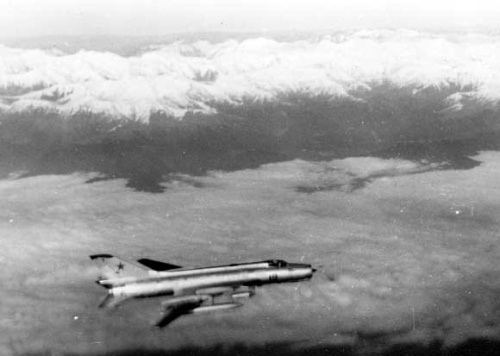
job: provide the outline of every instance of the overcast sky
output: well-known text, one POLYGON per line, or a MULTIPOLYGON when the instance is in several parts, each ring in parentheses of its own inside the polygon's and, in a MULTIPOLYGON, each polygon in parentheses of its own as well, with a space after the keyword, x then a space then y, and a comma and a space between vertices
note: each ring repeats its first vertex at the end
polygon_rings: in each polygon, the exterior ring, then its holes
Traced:
POLYGON ((500 3, 492 0, 300 0, 46 0, 0 0, 0 37, 24 37, 46 35, 106 34, 111 35, 160 35, 174 32, 217 31, 333 30, 360 28, 374 28, 400 27, 420 29, 467 29, 474 28, 485 29, 500 28, 500 3))

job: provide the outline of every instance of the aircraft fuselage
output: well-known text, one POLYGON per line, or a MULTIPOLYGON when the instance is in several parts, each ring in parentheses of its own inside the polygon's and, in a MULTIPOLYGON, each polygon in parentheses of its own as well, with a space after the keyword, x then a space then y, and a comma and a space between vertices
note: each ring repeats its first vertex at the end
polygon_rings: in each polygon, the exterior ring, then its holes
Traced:
POLYGON ((309 264, 297 263, 291 263, 281 260, 271 260, 256 262, 197 268, 185 268, 175 265, 145 258, 137 260, 141 265, 107 254, 97 254, 89 257, 98 265, 101 275, 96 282, 108 289, 108 294, 100 304, 100 308, 112 308, 130 298, 143 298, 163 296, 161 317, 153 324, 158 327, 164 327, 182 315, 195 313, 234 308, 242 305, 238 300, 242 298, 248 298, 255 294, 255 286, 274 283, 292 282, 310 279, 315 271, 309 264))
POLYGON ((176 296, 191 294, 195 291, 217 287, 248 286, 253 286, 271 283, 277 283, 297 281, 303 280, 311 278, 313 274, 313 270, 311 266, 307 264, 288 264, 284 267, 272 267, 256 264, 252 266, 247 265, 219 267, 156 273, 148 278, 133 280, 124 280, 123 283, 116 281, 108 292, 116 297, 129 298, 161 296, 163 295, 176 296))

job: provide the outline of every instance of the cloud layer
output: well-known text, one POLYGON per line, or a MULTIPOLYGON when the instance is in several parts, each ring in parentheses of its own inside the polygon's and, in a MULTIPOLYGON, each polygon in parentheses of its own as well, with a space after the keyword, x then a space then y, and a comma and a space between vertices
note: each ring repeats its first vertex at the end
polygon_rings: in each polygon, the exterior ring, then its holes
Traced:
POLYGON ((0 341, 4 355, 46 351, 54 352, 99 353, 131 349, 174 349, 236 343, 259 345, 266 343, 291 343, 300 348, 322 345, 364 345, 371 350, 400 343, 416 342, 425 345, 437 339, 451 346, 474 337, 495 338, 500 332, 498 265, 500 251, 497 247, 500 205, 497 191, 499 155, 489 151, 475 158, 483 164, 473 169, 424 172, 426 166, 402 160, 383 160, 376 158, 354 158, 314 163, 297 160, 229 173, 215 171, 205 178, 181 177, 168 183, 168 190, 160 195, 132 192, 119 180, 82 184, 92 176, 41 176, 0 182, 2 200, 0 230, 5 239, 0 257, 2 275, 0 341), (97 252, 109 252, 129 258, 148 257, 188 266, 228 263, 274 258, 310 262, 321 271, 309 282, 260 288, 257 295, 242 308, 230 312, 182 318, 165 331, 152 331, 148 325, 158 316, 157 300, 131 302, 111 314, 96 309, 104 291, 92 282, 97 273, 86 256, 97 252), (295 187, 324 181, 337 183, 340 188, 307 193, 298 191, 295 187), (362 188, 351 190, 352 180, 376 176, 362 188), (203 188, 195 188, 190 180, 199 182, 203 188))

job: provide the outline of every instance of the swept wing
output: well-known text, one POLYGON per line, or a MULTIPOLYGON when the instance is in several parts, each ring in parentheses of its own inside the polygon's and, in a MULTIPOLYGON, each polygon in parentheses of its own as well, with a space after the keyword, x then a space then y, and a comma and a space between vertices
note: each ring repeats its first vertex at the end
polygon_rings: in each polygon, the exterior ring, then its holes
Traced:
MULTIPOLYGON (((231 287, 225 288, 219 288, 201 289, 196 291, 195 294, 177 297, 172 297, 165 300, 161 303, 162 311, 160 318, 156 321, 154 325, 161 328, 166 326, 183 315, 188 314, 206 312, 210 311, 235 308, 243 305, 235 301, 236 298, 240 298, 242 294, 238 287, 231 287)), ((255 294, 253 290, 248 289, 246 292, 248 296, 255 294)))

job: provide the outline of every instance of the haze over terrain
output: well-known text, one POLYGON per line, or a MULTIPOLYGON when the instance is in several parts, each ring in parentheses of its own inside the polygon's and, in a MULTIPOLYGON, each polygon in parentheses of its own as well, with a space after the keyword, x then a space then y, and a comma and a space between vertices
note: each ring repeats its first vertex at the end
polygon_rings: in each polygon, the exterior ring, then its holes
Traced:
POLYGON ((73 36, 85 35, 98 37, 103 35, 122 36, 155 36, 175 33, 216 32, 263 32, 285 31, 291 33, 317 31, 341 31, 357 29, 404 28, 429 31, 458 30, 462 31, 479 30, 497 30, 500 8, 497 3, 489 0, 441 0, 437 2, 428 0, 352 0, 348 2, 335 0, 275 0, 271 2, 264 0, 214 0, 209 2, 197 0, 172 0, 165 2, 154 0, 45 0, 42 4, 35 0, 7 0, 0 3, 0 38, 21 38, 64 35, 73 36))
POLYGON ((208 37, 137 42, 131 47, 95 43, 57 46, 7 43, 0 47, 0 233, 4 238, 1 259, 0 353, 8 355, 64 354, 79 355, 183 353, 204 354, 306 353, 451 354, 484 354, 499 347, 500 323, 498 248, 500 201, 499 106, 500 94, 500 36, 494 32, 449 32, 404 30, 355 30, 299 37, 208 37), (311 263, 320 270, 310 282, 260 288, 244 307, 231 312, 182 318, 162 332, 148 327, 159 311, 159 300, 133 301, 110 313, 96 309, 105 292, 92 282, 97 275, 87 255, 106 252, 132 259, 147 257, 185 266, 233 263, 274 258, 311 263))

